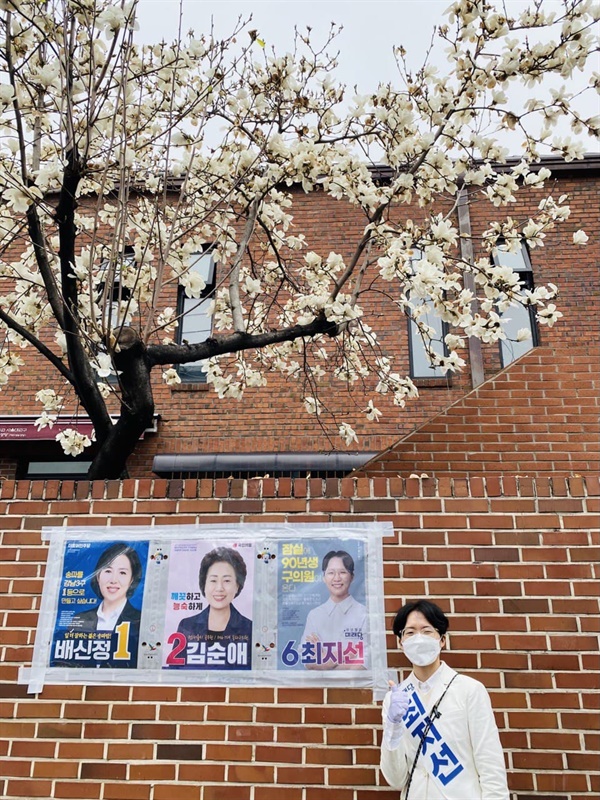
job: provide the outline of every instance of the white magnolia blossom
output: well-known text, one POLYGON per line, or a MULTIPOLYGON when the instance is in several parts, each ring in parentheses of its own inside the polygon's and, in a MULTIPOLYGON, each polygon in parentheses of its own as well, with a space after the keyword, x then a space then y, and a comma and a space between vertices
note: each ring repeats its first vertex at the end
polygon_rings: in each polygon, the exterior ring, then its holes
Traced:
POLYGON ((11 376, 19 371, 20 367, 24 365, 24 361, 18 353, 12 353, 0 353, 0 390, 2 386, 7 384, 11 376))
POLYGON ((249 361, 244 358, 241 354, 238 354, 236 359, 238 384, 239 389, 239 397, 246 387, 259 387, 267 385, 267 378, 260 369, 256 369, 252 367, 249 361))
POLYGON ((555 304, 549 303, 546 307, 537 311, 536 317, 539 323, 551 327, 563 316, 563 313, 558 310, 555 304))
POLYGON ((57 419, 57 415, 50 415, 44 410, 40 416, 34 421, 34 426, 39 430, 40 430, 46 427, 52 428, 57 419))
POLYGON ((255 295, 261 293, 261 285, 260 280, 252 278, 248 275, 244 280, 243 287, 248 295, 255 295))
POLYGON ((16 213, 25 213, 34 200, 41 197, 41 192, 35 187, 31 187, 27 190, 23 187, 10 187, 4 190, 2 197, 9 207, 16 213))
MULTIPOLYGON (((580 113, 570 78, 588 68, 597 14, 590 0, 569 0, 515 15, 504 3, 454 0, 438 28, 437 42, 447 51, 447 70, 426 63, 420 71, 406 68, 404 50, 398 46, 399 80, 359 94, 344 108, 344 89, 335 79, 336 58, 307 35, 297 37, 294 53, 270 53, 260 38, 240 36, 241 25, 225 41, 191 33, 175 43, 137 43, 136 2, 111 0, 0 0, 4 36, 0 61, 0 388, 20 369, 18 350, 37 345, 73 392, 54 396, 41 389, 42 426, 66 405, 99 409, 107 398, 134 391, 146 368, 146 395, 151 395, 151 369, 156 367, 170 387, 181 380, 171 364, 202 361, 208 383, 220 398, 241 398, 247 390, 263 386, 272 371, 297 383, 306 410, 324 424, 330 406, 317 399, 327 381, 341 381, 353 391, 386 395, 385 405, 402 407, 418 392, 384 351, 387 331, 374 330, 382 319, 392 330, 410 316, 432 364, 445 372, 462 369, 466 336, 492 344, 505 337, 499 316, 518 302, 533 308, 541 324, 553 324, 560 318, 555 285, 524 289, 517 273, 493 262, 500 247, 516 254, 525 240, 529 248, 542 247, 552 229, 569 218, 568 197, 543 196, 552 176, 539 162, 543 151, 571 160, 583 157, 582 133, 598 135, 599 120, 580 113), (324 250, 297 208, 295 187, 352 206, 353 220, 343 232, 344 252, 324 250), (494 208, 471 263, 462 259, 456 211, 439 198, 457 200, 461 188, 494 208), (119 386, 100 379, 115 375, 113 360, 127 349, 139 368, 119 374, 119 386), (446 356, 436 353, 436 330, 429 317, 430 310, 451 329, 445 336, 446 356), (185 342, 186 313, 207 330, 205 342, 185 342), (517 164, 508 160, 511 151, 497 137, 514 130, 520 143, 517 164), (522 192, 537 197, 528 218, 514 212, 522 192), (510 100, 515 85, 526 88, 525 104, 510 100), (74 224, 57 228, 58 205, 74 224), (367 165, 378 162, 389 168, 389 181, 367 165), (561 119, 570 124, 570 135, 556 132, 561 119), (465 288, 465 274, 474 277, 475 290, 465 288)), ((385 411, 364 398, 355 408, 369 422, 377 422, 385 411)), ((62 446, 76 454, 85 446, 76 430, 60 434, 62 446)), ((358 438, 349 421, 336 419, 335 426, 348 446, 358 438)), ((106 416, 95 411, 100 440, 107 438, 106 416)), ((583 246, 589 236, 576 230, 572 243, 583 246)))
POLYGON ((312 397, 305 397, 303 401, 307 413, 316 415, 318 416, 321 412, 321 405, 320 401, 316 398, 312 397))
POLYGON ((543 230, 543 223, 530 220, 523 229, 522 232, 524 238, 527 242, 528 246, 533 249, 537 246, 543 246, 544 242, 545 234, 543 230))
POLYGON ((445 374, 449 371, 457 371, 462 369, 465 365, 465 360, 459 356, 457 352, 455 351, 446 356, 436 359, 437 363, 436 365, 439 366, 443 373, 445 374))
POLYGON ((378 422, 383 413, 379 409, 375 407, 372 400, 369 400, 365 413, 368 420, 378 422))
POLYGON ((353 428, 349 424, 344 422, 340 424, 338 432, 339 437, 343 440, 346 446, 350 446, 354 442, 358 442, 358 438, 353 428))
POLYGON ((202 292, 206 287, 206 283, 200 274, 197 272, 190 270, 179 278, 180 285, 184 288, 186 296, 190 297, 199 298, 202 292))
POLYGON ((82 434, 72 428, 68 428, 56 435, 55 439, 58 441, 66 455, 75 456, 79 455, 83 452, 85 448, 91 446, 91 440, 84 434, 82 434))
POLYGON ((95 360, 92 364, 99 377, 104 378, 108 377, 114 373, 111 356, 105 353, 97 353, 95 360))
POLYGON ((110 384, 103 381, 98 381, 97 384, 98 390, 103 399, 109 398, 113 392, 113 389, 110 384))
POLYGON ((589 237, 584 230, 579 230, 575 232, 574 231, 572 240, 574 244, 579 245, 585 245, 589 241, 589 237))
POLYGON ((53 389, 42 389, 36 393, 35 397, 38 402, 42 403, 44 411, 59 411, 63 404, 63 396, 57 395, 53 389))
POLYGON ((173 335, 179 323, 176 317, 176 310, 171 307, 166 307, 163 311, 158 313, 157 320, 158 331, 163 334, 161 341, 161 343, 166 345, 173 343, 173 335))
POLYGON ((59 348, 61 353, 64 354, 67 352, 67 348, 66 337, 62 329, 55 332, 54 338, 59 348))
POLYGON ((460 348, 465 347, 465 338, 448 332, 444 338, 445 343, 449 350, 456 350, 460 348))
POLYGON ((181 383, 181 378, 179 374, 176 369, 171 368, 162 372, 162 377, 165 383, 169 386, 175 386, 181 383))

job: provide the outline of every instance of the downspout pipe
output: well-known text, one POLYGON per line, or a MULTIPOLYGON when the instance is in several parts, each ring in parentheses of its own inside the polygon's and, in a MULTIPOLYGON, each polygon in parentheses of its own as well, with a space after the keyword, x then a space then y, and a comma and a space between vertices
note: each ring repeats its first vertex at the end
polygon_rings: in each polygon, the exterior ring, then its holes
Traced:
MULTIPOLYGON (((471 234, 471 224, 469 208, 469 196, 467 187, 463 184, 459 191, 457 207, 461 254, 462 259, 468 263, 473 263, 474 258, 473 245, 471 234)), ((485 378, 481 341, 474 337, 468 337, 468 345, 472 387, 476 388, 484 382, 485 378)), ((464 272, 464 287, 472 292, 474 297, 471 303, 471 310, 473 314, 477 313, 479 306, 476 296, 476 287, 475 278, 472 272, 464 272)))

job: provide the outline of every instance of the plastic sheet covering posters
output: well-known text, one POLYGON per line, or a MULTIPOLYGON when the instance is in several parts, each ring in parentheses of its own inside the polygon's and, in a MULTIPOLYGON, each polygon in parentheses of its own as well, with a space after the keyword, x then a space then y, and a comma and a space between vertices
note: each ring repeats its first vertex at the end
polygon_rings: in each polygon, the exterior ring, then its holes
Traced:
POLYGON ((382 575, 382 537, 393 533, 390 523, 344 524, 230 525, 87 528, 45 528, 50 547, 32 666, 20 670, 20 681, 29 684, 29 692, 39 692, 45 683, 228 684, 346 686, 372 688, 377 698, 384 694, 387 686, 382 575))

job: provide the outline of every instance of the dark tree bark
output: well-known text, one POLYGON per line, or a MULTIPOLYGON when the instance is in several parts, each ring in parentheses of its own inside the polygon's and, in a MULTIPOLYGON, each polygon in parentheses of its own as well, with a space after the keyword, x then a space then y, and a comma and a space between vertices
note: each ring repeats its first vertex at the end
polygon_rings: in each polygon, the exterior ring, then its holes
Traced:
POLYGON ((82 176, 82 169, 76 150, 69 150, 67 157, 58 205, 55 214, 59 235, 59 251, 63 312, 63 329, 66 339, 69 365, 73 378, 72 383, 80 400, 92 421, 97 436, 103 438, 108 435, 111 425, 111 420, 96 382, 96 378, 84 348, 79 323, 78 296, 78 287, 72 266, 75 262, 77 231, 75 216, 77 206, 76 195, 82 176))
POLYGON ((114 363, 118 373, 122 399, 119 420, 104 434, 96 433, 99 446, 87 476, 90 480, 99 479, 115 479, 127 477, 127 460, 134 450, 145 429, 151 426, 154 413, 154 403, 150 376, 152 367, 159 364, 184 363, 216 355, 257 348, 270 344, 323 334, 335 336, 339 329, 337 325, 328 321, 322 315, 306 325, 298 325, 282 330, 256 335, 237 333, 216 337, 196 345, 175 345, 153 346, 146 348, 132 328, 123 328, 119 335, 119 348, 114 355, 114 363))
POLYGON ((150 379, 150 370, 145 347, 134 330, 126 327, 119 334, 119 349, 114 355, 114 361, 118 374, 121 391, 121 402, 120 417, 116 424, 110 427, 106 435, 99 439, 100 446, 88 473, 88 479, 115 479, 127 477, 127 460, 135 448, 144 430, 152 424, 154 409, 154 403, 150 379))
POLYGON ((309 338, 322 334, 334 337, 341 331, 341 327, 337 324, 327 320, 324 315, 320 315, 310 323, 258 334, 250 334, 239 332, 210 338, 202 343, 191 345, 153 345, 148 347, 148 357, 151 365, 166 364, 179 364, 225 354, 239 352, 250 349, 258 349, 267 346, 288 341, 293 341, 299 338, 309 338))

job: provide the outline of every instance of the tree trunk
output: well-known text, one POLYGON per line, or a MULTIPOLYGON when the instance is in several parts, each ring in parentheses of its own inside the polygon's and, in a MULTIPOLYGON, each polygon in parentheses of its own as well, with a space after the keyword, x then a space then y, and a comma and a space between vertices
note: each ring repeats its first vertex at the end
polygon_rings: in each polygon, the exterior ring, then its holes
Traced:
POLYGON ((144 430, 152 424, 154 409, 149 366, 145 348, 134 330, 130 328, 123 328, 119 335, 119 351, 114 353, 114 361, 118 374, 122 396, 120 418, 100 442, 100 447, 91 465, 87 476, 90 480, 99 479, 117 479, 127 477, 127 461, 137 445, 144 430))

